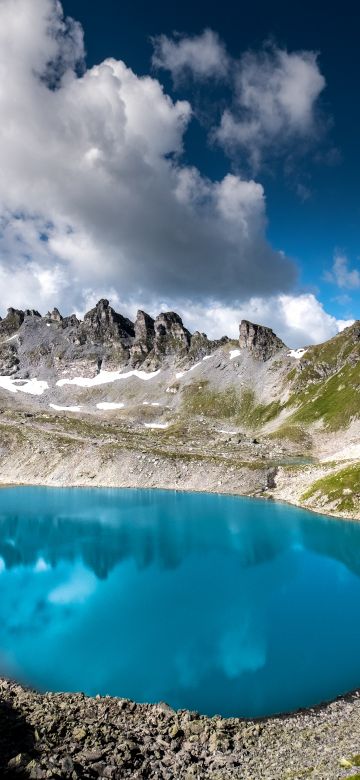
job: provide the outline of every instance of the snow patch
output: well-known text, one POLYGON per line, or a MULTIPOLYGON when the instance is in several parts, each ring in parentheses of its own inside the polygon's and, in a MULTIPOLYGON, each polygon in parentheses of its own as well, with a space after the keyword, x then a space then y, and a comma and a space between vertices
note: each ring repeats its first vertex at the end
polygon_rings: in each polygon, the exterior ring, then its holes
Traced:
POLYGON ((320 459, 324 462, 336 460, 349 460, 356 459, 360 458, 360 444, 356 443, 353 443, 348 445, 342 449, 332 454, 320 459))
POLYGON ((146 423, 144 424, 146 428, 155 429, 165 429, 169 427, 169 423, 146 423))
POLYGON ((183 377, 186 372, 192 371, 196 368, 201 365, 201 362, 204 361, 208 360, 214 356, 212 355, 207 355, 202 358, 202 361, 197 362, 192 366, 182 371, 177 372, 175 376, 176 376, 176 379, 179 379, 183 377))
POLYGON ((238 433, 238 431, 234 430, 231 431, 223 429, 217 429, 217 431, 216 432, 230 435, 234 435, 238 433))
POLYGON ((293 349, 289 351, 287 355, 288 357, 292 357, 296 359, 301 359, 303 355, 307 352, 307 349, 303 348, 298 348, 300 349, 293 349))
POLYGON ((229 351, 230 359, 231 360, 232 360, 237 357, 241 355, 241 350, 239 349, 234 349, 229 351))
POLYGON ((96 407, 101 410, 111 410, 124 408, 125 404, 122 402, 117 403, 115 402, 101 402, 96 404, 96 407))
POLYGON ((67 406, 57 405, 53 403, 50 403, 49 406, 53 409, 57 411, 61 411, 78 412, 81 410, 81 406, 67 406))
POLYGON ((64 379, 58 380, 56 384, 59 386, 70 385, 75 385, 81 387, 92 387, 114 382, 121 379, 126 379, 134 376, 145 381, 149 380, 156 376, 160 373, 160 368, 156 371, 152 372, 147 372, 139 370, 132 370, 128 372, 122 373, 118 371, 113 372, 101 371, 96 376, 91 378, 85 377, 76 377, 72 379, 64 379))
POLYGON ((14 379, 9 376, 0 376, 0 387, 13 393, 22 392, 34 395, 42 395, 44 391, 48 389, 48 382, 39 380, 35 378, 22 380, 18 379, 14 379))

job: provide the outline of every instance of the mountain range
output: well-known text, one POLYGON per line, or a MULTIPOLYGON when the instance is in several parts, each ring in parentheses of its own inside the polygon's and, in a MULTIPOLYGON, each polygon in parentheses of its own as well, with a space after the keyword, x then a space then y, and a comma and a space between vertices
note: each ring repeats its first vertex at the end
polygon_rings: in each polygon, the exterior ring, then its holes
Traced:
POLYGON ((190 333, 176 312, 160 313, 155 319, 140 309, 134 322, 115 311, 104 298, 80 320, 76 315, 62 316, 57 308, 42 317, 36 310, 9 309, 6 317, 0 321, 0 481, 54 484, 99 484, 202 489, 274 497, 323 511, 357 518, 360 506, 360 326, 359 320, 326 343, 290 350, 269 327, 241 320, 238 339, 209 340, 203 332, 190 333))

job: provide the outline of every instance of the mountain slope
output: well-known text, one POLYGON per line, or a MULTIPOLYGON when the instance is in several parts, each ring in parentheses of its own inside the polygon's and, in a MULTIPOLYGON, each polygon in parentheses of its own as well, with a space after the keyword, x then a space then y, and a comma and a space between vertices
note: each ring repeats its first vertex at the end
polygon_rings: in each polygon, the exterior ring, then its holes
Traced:
POLYGON ((327 343, 291 351, 269 328, 242 320, 238 342, 225 338, 211 342, 203 333, 190 333, 175 312, 162 313, 154 319, 140 310, 134 323, 113 310, 103 299, 81 321, 74 315, 63 317, 57 309, 43 317, 36 311, 10 309, 0 325, 0 480, 55 483, 98 484, 180 487, 242 493, 262 493, 323 509, 355 515, 359 512, 357 458, 360 454, 360 322, 355 323, 327 343), (341 474, 348 459, 351 473, 341 474))

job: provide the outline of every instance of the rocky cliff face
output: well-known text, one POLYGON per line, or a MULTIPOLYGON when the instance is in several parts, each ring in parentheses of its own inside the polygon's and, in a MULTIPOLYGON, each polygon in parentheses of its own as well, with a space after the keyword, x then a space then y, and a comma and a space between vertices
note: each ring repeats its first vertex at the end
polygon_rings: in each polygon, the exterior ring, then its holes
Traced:
POLYGON ((167 355, 184 354, 189 350, 191 342, 191 333, 184 327, 181 317, 174 312, 166 312, 157 316, 155 322, 155 335, 154 350, 156 355, 160 357, 167 355))
POLYGON ((154 349, 155 334, 154 319, 144 311, 138 310, 134 326, 135 337, 131 347, 131 361, 133 366, 135 367, 143 362, 154 349))
POLYGON ((15 309, 10 307, 7 312, 7 316, 0 321, 0 339, 4 339, 16 333, 19 328, 24 320, 25 314, 23 311, 15 309))
POLYGON ((94 308, 85 314, 83 323, 81 327, 82 332, 93 342, 110 343, 118 343, 125 348, 131 344, 135 336, 134 324, 128 319, 119 314, 109 305, 109 301, 105 299, 101 299, 94 308))
POLYGON ((205 334, 197 333, 191 334, 185 327, 180 316, 174 312, 161 313, 154 319, 141 309, 137 313, 135 323, 115 311, 106 299, 101 299, 94 308, 85 314, 83 322, 74 315, 63 317, 56 307, 43 317, 35 310, 22 311, 10 308, 5 318, 0 321, 0 374, 26 376, 40 371, 67 371, 71 368, 81 373, 88 370, 93 373, 101 369, 112 370, 124 366, 135 368, 156 369, 166 362, 177 363, 188 357, 190 363, 200 359, 218 346, 226 342, 226 338, 216 342, 208 340, 205 334))
MULTIPOLYGON (((80 321, 75 314, 64 317, 56 307, 43 317, 35 310, 21 310, 9 308, 6 317, 0 321, 0 374, 8 375, 32 373, 34 369, 62 371, 67 371, 71 367, 81 373, 88 370, 93 373, 101 369, 112 370, 124 366, 154 370, 167 363, 176 364, 186 360, 191 364, 210 354, 228 341, 227 337, 210 342, 205 333, 197 332, 192 334, 184 325, 180 316, 174 312, 162 312, 154 319, 143 310, 138 310, 135 322, 115 311, 106 299, 101 299, 80 321)), ((286 349, 285 345, 270 328, 242 319, 240 326, 239 345, 241 350, 245 350, 257 361, 266 362, 278 352, 286 349)))
POLYGON ((247 349, 252 356, 258 360, 266 361, 275 355, 279 351, 286 348, 284 342, 275 334, 271 328, 249 322, 248 320, 242 320, 239 327, 239 345, 241 349, 247 349))

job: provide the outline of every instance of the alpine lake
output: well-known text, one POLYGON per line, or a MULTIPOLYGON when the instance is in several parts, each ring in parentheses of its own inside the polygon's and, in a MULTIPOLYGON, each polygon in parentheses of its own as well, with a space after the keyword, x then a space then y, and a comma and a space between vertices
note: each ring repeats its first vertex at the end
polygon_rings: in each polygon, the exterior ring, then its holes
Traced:
POLYGON ((191 709, 209 715, 260 717, 312 706, 360 686, 360 524, 329 518, 274 502, 222 495, 151 490, 18 487, 0 490, 0 674, 41 690, 84 692, 89 695, 108 694, 146 702, 166 701, 171 707, 191 709))

